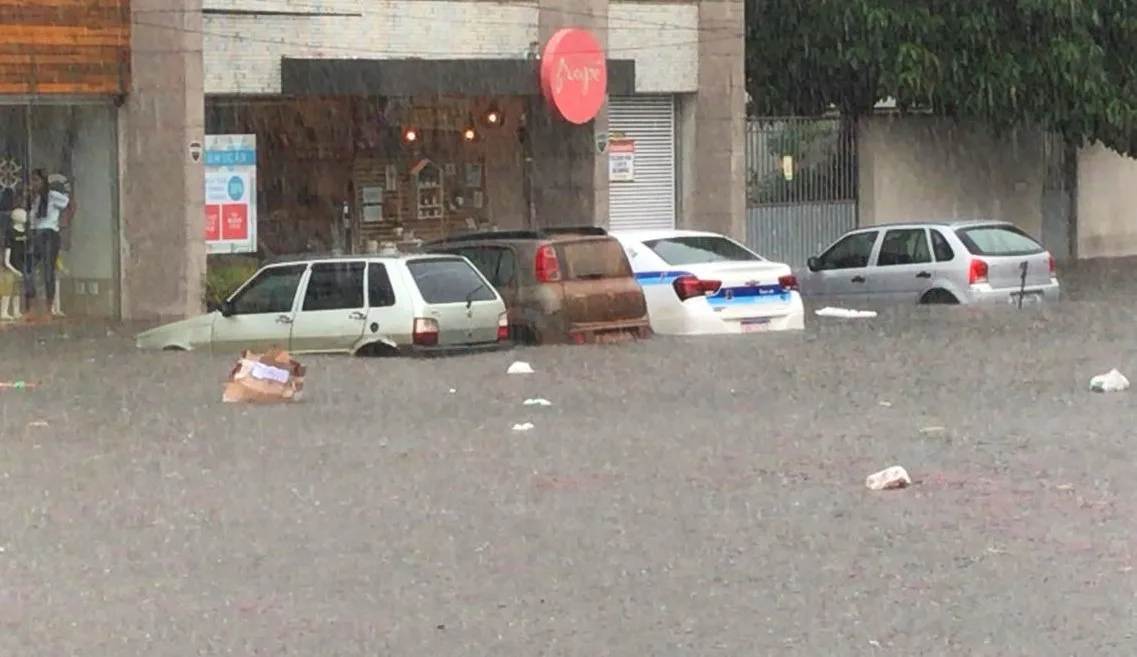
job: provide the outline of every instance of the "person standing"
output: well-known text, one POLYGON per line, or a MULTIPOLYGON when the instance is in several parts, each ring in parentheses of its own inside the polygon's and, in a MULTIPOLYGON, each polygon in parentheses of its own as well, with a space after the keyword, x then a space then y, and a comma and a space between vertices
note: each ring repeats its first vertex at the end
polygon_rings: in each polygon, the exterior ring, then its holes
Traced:
POLYGON ((33 303, 36 298, 36 267, 42 268, 43 274, 44 293, 46 298, 45 315, 50 312, 56 292, 55 278, 61 243, 60 235, 61 217, 70 204, 70 198, 66 191, 66 186, 57 182, 49 185, 49 178, 43 169, 34 169, 29 180, 31 227, 31 247, 28 254, 24 276, 25 312, 30 315, 34 314, 33 303))

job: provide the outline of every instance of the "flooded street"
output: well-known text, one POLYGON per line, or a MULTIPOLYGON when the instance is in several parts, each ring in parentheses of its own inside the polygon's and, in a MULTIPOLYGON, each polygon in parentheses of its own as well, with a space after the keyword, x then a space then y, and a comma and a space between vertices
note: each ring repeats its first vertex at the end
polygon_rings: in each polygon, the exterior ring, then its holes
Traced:
POLYGON ((218 402, 232 358, 193 354, 136 355, 127 338, 86 329, 51 336, 9 331, 4 348, 6 378, 44 381, 41 388, 0 390, 0 508, 6 521, 0 535, 2 653, 17 655, 642 655, 1007 654, 1127 654, 1131 650, 1137 553, 1132 394, 1089 394, 1088 378, 1113 367, 1137 373, 1137 328, 1121 272, 1070 273, 1072 302, 1039 309, 897 309, 870 320, 808 320, 805 334, 682 340, 660 338, 634 345, 522 349, 502 354, 429 361, 310 358, 305 402, 287 407, 228 406, 218 402), (904 465, 917 483, 905 490, 876 493, 864 489, 865 475, 893 464, 904 465), (505 375, 514 359, 530 362, 534 375, 505 375), (548 399, 552 406, 524 406, 532 396, 548 399))

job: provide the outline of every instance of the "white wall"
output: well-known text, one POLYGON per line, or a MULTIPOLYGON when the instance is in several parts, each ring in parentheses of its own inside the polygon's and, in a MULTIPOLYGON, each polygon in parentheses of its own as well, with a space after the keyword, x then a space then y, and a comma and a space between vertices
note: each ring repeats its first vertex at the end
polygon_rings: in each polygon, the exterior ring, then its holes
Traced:
POLYGON ((280 93, 280 59, 285 56, 307 58, 356 58, 373 59, 396 58, 521 58, 537 38, 537 4, 505 4, 459 1, 418 2, 411 0, 280 0, 204 0, 205 8, 363 14, 358 16, 227 16, 209 15, 203 16, 205 83, 205 93, 280 93))
POLYGON ((1037 238, 1042 238, 1042 197, 1045 169, 1042 134, 1024 131, 1012 137, 997 137, 981 128, 963 125, 951 120, 932 117, 878 117, 863 119, 858 126, 859 190, 859 222, 866 225, 892 222, 962 218, 996 219, 1010 221, 1037 238))
POLYGON ((1099 144, 1080 149, 1078 157, 1077 206, 1077 253, 1079 258, 1113 257, 1137 255, 1137 203, 1134 199, 1137 188, 1137 160, 1123 156, 1099 144))
MULTIPOLYGON (((538 3, 449 1, 381 0, 204 0, 204 9, 291 12, 325 15, 251 16, 207 15, 203 17, 205 84, 206 94, 267 94, 280 92, 280 61, 282 57, 319 58, 522 58, 538 37, 538 3)), ((636 60, 637 92, 648 93, 694 91, 697 85, 698 31, 698 4, 612 2, 609 7, 609 57, 636 60)))
POLYGON ((609 59, 636 59, 636 92, 641 93, 694 92, 698 85, 698 42, 700 38, 714 38, 713 35, 700 37, 698 7, 695 3, 671 3, 653 4, 641 2, 611 2, 609 6, 608 33, 609 59))

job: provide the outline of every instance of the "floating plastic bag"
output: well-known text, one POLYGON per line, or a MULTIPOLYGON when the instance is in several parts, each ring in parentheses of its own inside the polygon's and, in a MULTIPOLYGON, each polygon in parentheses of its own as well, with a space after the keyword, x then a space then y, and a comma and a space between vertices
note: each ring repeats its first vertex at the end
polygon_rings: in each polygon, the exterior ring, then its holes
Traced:
POLYGON ((871 490, 878 491, 905 488, 913 483, 907 471, 903 467, 896 465, 868 476, 865 482, 866 487, 871 490))
POLYGON ((879 314, 874 311, 859 310, 831 307, 826 307, 815 311, 815 315, 823 317, 844 318, 871 318, 875 317, 879 314))
POLYGON ((1111 369, 1109 372, 1099 375, 1093 377, 1090 381, 1089 387, 1091 391, 1104 393, 1124 391, 1128 389, 1130 385, 1129 380, 1116 369, 1111 369))
POLYGON ((515 361, 507 370, 507 374, 533 374, 534 370, 529 363, 521 361, 515 361))

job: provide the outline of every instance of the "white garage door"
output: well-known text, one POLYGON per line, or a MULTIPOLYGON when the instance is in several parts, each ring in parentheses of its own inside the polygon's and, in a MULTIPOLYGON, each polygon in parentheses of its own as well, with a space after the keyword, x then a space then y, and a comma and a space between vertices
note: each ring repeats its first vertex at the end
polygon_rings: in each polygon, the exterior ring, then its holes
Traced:
POLYGON ((609 181, 609 228, 613 230, 622 229, 672 229, 676 224, 675 104, 673 96, 636 96, 632 97, 610 97, 608 103, 610 136, 634 141, 633 181, 609 181))

